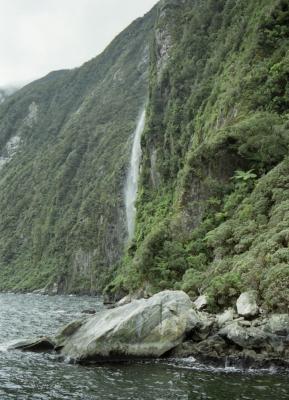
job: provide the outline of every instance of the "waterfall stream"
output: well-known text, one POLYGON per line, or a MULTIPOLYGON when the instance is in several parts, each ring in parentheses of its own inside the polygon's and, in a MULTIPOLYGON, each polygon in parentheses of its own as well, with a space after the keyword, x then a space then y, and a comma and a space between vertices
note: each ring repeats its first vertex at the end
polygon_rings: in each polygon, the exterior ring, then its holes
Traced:
POLYGON ((135 202, 137 197, 138 183, 139 172, 141 157, 141 136, 143 132, 145 123, 145 111, 144 109, 138 121, 137 127, 134 133, 134 137, 132 150, 129 168, 127 178, 125 189, 125 203, 126 209, 127 225, 129 240, 133 238, 134 234, 135 224, 135 219, 136 213, 135 202))

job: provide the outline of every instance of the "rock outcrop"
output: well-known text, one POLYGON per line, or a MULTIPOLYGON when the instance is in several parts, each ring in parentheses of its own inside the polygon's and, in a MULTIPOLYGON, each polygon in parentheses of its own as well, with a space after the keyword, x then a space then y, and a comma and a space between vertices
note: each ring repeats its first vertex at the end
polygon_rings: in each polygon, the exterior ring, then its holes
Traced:
POLYGON ((67 327, 56 336, 57 349, 62 355, 78 361, 97 361, 141 357, 160 357, 183 342, 187 334, 200 324, 200 319, 197 313, 193 308, 191 300, 183 291, 164 291, 147 300, 141 299, 117 308, 106 310, 86 320, 81 324, 76 324, 73 330, 67 327))
POLYGON ((238 299, 236 304, 237 308, 237 311, 240 316, 244 316, 245 318, 249 318, 257 316, 259 313, 259 308, 257 304, 257 296, 255 291, 247 291, 249 292, 242 293, 238 299))
POLYGON ((259 314, 259 310, 254 292, 246 292, 241 295, 237 301, 236 306, 238 313, 232 308, 226 310, 221 314, 214 316, 204 313, 199 313, 200 320, 206 316, 207 321, 215 319, 213 324, 207 325, 209 328, 206 335, 202 337, 196 333, 204 329, 205 323, 201 324, 190 337, 190 338, 172 351, 173 357, 185 357, 192 356, 200 360, 212 362, 219 365, 232 365, 240 367, 267 367, 274 366, 289 367, 289 315, 285 314, 265 315, 259 314))
POLYGON ((200 360, 223 364, 229 359, 232 365, 239 364, 242 360, 246 360, 245 365, 258 367, 274 365, 289 366, 289 318, 288 314, 263 315, 247 320, 236 313, 233 309, 229 309, 218 315, 197 311, 195 305, 183 291, 163 291, 147 299, 132 300, 129 304, 125 304, 99 312, 94 315, 86 315, 77 321, 73 321, 67 325, 53 338, 44 337, 33 340, 23 340, 13 345, 10 349, 28 351, 55 351, 63 357, 80 363, 95 362, 108 362, 139 358, 158 358, 164 356, 185 357, 192 356, 200 360))
POLYGON ((14 344, 13 344, 7 349, 12 350, 18 350, 30 352, 46 352, 54 350, 55 346, 55 344, 51 338, 45 337, 41 337, 37 338, 31 339, 26 339, 19 341, 14 344))

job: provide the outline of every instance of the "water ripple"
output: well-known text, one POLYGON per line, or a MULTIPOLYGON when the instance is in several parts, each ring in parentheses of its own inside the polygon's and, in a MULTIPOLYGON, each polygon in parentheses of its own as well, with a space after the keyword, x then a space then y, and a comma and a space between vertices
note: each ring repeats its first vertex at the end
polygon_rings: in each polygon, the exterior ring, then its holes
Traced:
POLYGON ((261 371, 242 372, 232 369, 223 370, 204 366, 191 359, 144 362, 95 366, 80 366, 62 362, 53 354, 22 353, 18 351, 7 351, 7 346, 17 339, 45 334, 53 334, 59 327, 81 315, 81 310, 91 308, 102 309, 101 303, 98 298, 67 296, 14 295, 16 294, 0 294, 0 400, 67 400, 168 400, 264 400, 289 400, 289 384, 287 374, 279 375, 261 371))

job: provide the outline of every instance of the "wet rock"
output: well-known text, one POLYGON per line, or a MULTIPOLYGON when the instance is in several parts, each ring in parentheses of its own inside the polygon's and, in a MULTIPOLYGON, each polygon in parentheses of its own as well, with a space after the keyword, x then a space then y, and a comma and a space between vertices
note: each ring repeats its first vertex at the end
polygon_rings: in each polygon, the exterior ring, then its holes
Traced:
POLYGON ((96 313, 96 310, 94 309, 84 309, 86 310, 82 310, 81 313, 84 314, 88 314, 92 315, 96 313))
POLYGON ((46 352, 54 350, 55 346, 55 342, 50 338, 46 337, 39 337, 41 338, 22 340, 12 345, 7 349, 12 350, 17 350, 33 352, 46 352))
POLYGON ((91 361, 111 361, 117 359, 125 359, 137 357, 160 357, 181 343, 187 334, 200 324, 200 319, 189 298, 183 291, 165 291, 155 295, 149 299, 136 300, 129 304, 114 309, 101 312, 94 317, 89 317, 86 322, 74 331, 69 336, 60 334, 56 339, 58 344, 62 347, 61 354, 80 362, 91 361))
POLYGON ((226 356, 228 351, 228 346, 226 342, 223 338, 218 335, 214 335, 200 342, 188 341, 183 343, 174 349, 171 354, 172 357, 192 357, 190 356, 197 357, 219 357, 226 356))
POLYGON ((256 317, 259 313, 259 308, 257 304, 257 295, 255 291, 247 291, 249 292, 242 293, 238 299, 236 305, 238 314, 246 318, 256 317))
POLYGON ((85 320, 86 319, 81 319, 83 320, 77 320, 72 322, 68 324, 60 330, 56 336, 56 340, 58 343, 59 344, 61 340, 63 340, 67 337, 71 336, 73 334, 84 324, 85 320))
POLYGON ((238 323, 234 322, 220 330, 218 334, 222 337, 236 344, 242 348, 249 349, 259 348, 264 347, 268 340, 268 335, 262 330, 258 328, 250 327, 243 327, 238 323))

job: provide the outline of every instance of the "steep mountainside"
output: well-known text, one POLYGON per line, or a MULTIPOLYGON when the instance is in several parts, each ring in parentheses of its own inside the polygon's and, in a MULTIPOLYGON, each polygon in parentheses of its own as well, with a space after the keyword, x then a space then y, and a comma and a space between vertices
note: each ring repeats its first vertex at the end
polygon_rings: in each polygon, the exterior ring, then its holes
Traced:
POLYGON ((13 87, 0 87, 0 104, 5 101, 7 97, 8 97, 18 90, 17 88, 13 87))
POLYGON ((142 18, 137 20, 115 39, 101 55, 79 68, 69 71, 53 72, 46 77, 27 86, 5 101, 0 109, 0 289, 29 290, 52 285, 55 289, 76 292, 97 290, 103 283, 107 267, 119 259, 127 236, 123 200, 123 191, 133 132, 147 97, 149 57, 149 43, 155 19, 155 9, 142 18))
POLYGON ((289 210, 288 206, 289 174, 288 146, 289 138, 289 5, 287 0, 262 0, 254 1, 238 0, 185 0, 162 2, 154 40, 146 128, 142 139, 143 155, 138 201, 137 228, 135 240, 131 245, 122 264, 116 271, 114 282, 106 289, 115 293, 120 289, 135 290, 141 286, 152 292, 167 288, 182 288, 194 297, 201 293, 208 294, 211 308, 223 307, 232 303, 242 290, 249 288, 257 290, 263 307, 289 311, 289 210))
POLYGON ((233 303, 241 291, 250 288, 257 290, 263 308, 289 311, 289 157, 289 5, 287 0, 162 0, 149 14, 135 22, 110 45, 104 53, 79 69, 54 73, 26 87, 0 106, 0 142, 2 166, 0 173, 0 289, 35 289, 49 284, 65 291, 91 291, 106 288, 106 292, 115 296, 142 288, 152 293, 167 288, 182 288, 193 297, 207 293, 211 309, 218 309, 233 303), (146 102, 146 120, 141 142, 142 156, 138 189, 136 228, 134 239, 126 246, 128 234, 125 221, 124 188, 132 145, 132 132, 146 102))

